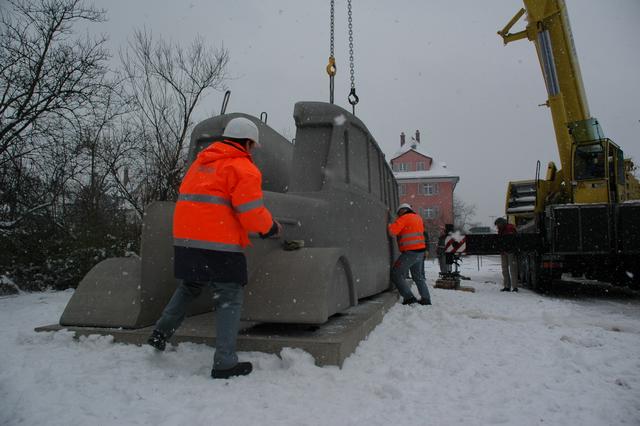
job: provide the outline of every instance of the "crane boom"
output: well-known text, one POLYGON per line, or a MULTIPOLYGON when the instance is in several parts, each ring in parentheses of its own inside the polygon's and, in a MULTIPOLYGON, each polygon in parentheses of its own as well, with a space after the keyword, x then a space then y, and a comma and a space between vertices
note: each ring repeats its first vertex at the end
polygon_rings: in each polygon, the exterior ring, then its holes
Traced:
POLYGON ((549 163, 546 179, 542 185, 536 178, 535 188, 529 180, 511 183, 507 202, 507 212, 531 217, 532 213, 540 213, 547 205, 562 202, 587 203, 614 203, 637 197, 636 184, 637 180, 633 175, 630 159, 625 160, 623 152, 618 145, 604 136, 598 120, 590 116, 589 109, 566 6, 565 0, 523 0, 525 8, 521 9, 498 34, 502 37, 505 44, 525 38, 534 43, 547 90, 548 98, 545 104, 550 108, 562 170, 557 171, 553 162, 549 163), (526 12, 527 25, 524 30, 514 33, 508 32, 526 12), (536 203, 525 203, 534 194, 536 203))
POLYGON ((480 254, 510 251, 516 253, 521 269, 520 279, 532 288, 546 290, 566 272, 622 285, 640 285, 640 184, 633 175, 634 165, 630 159, 625 159, 621 148, 603 135, 597 120, 590 115, 566 7, 564 0, 523 0, 524 6, 499 33, 505 44, 522 39, 530 40, 535 46, 548 94, 546 106, 550 108, 562 168, 559 172, 551 161, 544 179, 540 178, 540 161, 537 162, 535 179, 508 182, 505 207, 508 221, 517 226, 518 234, 506 236, 486 235, 467 239, 467 254, 480 254), (510 34, 510 29, 526 14, 527 23, 524 30, 510 34))
POLYGON ((573 141, 570 131, 571 127, 586 131, 589 135, 582 135, 581 139, 595 139, 602 132, 598 129, 591 129, 587 126, 577 125, 589 119, 589 124, 597 127, 595 120, 591 120, 589 109, 568 16, 565 0, 524 0, 528 23, 526 29, 510 35, 509 30, 524 13, 525 9, 521 10, 499 34, 502 36, 505 44, 526 37, 535 44, 538 57, 548 94, 547 104, 551 111, 562 169, 565 170, 565 178, 570 178, 572 145, 573 141))

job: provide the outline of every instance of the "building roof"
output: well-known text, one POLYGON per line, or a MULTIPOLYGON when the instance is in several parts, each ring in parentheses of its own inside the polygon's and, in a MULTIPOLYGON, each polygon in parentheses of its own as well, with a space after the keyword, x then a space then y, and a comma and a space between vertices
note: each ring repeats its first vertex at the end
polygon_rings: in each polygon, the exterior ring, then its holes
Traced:
POLYGON ((393 172, 396 179, 409 179, 432 178, 445 178, 454 179, 457 181, 459 180, 459 176, 447 168, 446 163, 442 162, 437 163, 433 162, 430 170, 415 171, 411 171, 403 172, 399 171, 393 172))
POLYGON ((419 151, 415 142, 413 141, 409 143, 405 143, 399 150, 394 153, 390 161, 394 160, 397 158, 410 151, 414 151, 418 154, 427 158, 432 158, 427 155, 419 151))
MULTIPOLYGON (((457 175, 448 168, 446 162, 441 162, 431 161, 431 166, 429 170, 413 171, 408 171, 404 172, 398 171, 394 171, 394 176, 398 179, 408 179, 431 178, 455 178, 457 182, 459 180, 459 176, 457 175)), ((405 144, 401 149, 396 152, 391 160, 392 161, 396 159, 410 151, 413 151, 426 158, 433 160, 433 158, 417 150, 414 144, 405 144)))

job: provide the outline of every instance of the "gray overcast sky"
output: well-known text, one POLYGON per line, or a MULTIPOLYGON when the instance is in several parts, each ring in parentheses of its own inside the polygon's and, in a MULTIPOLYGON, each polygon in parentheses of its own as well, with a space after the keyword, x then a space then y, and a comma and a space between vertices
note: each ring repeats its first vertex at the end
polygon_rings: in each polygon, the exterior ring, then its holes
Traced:
MULTIPOLYGON (((543 173, 549 160, 559 162, 549 110, 538 106, 546 100, 546 92, 533 44, 524 40, 504 46, 497 33, 523 4, 516 0, 407 0, 403 1, 353 0, 353 14, 356 88, 361 101, 356 110, 389 158, 398 149, 400 131, 410 134, 421 130, 423 149, 437 161, 444 161, 461 179, 455 193, 466 202, 477 205, 476 220, 489 223, 490 217, 503 214, 507 181, 534 178, 536 161, 541 160, 543 173)), ((124 44, 135 28, 145 27, 156 35, 186 44, 199 34, 213 46, 223 46, 230 51, 231 98, 227 112, 239 111, 259 116, 262 111, 268 112, 268 124, 291 139, 295 131, 292 115, 294 102, 306 100, 328 101, 328 78, 325 72, 329 49, 329 1, 265 0, 101 0, 95 4, 107 10, 109 21, 99 28, 109 36, 114 49, 124 44)), ((566 0, 591 114, 600 120, 605 134, 616 142, 640 164, 640 78, 640 0, 566 0)), ((346 0, 336 0, 336 103, 350 110, 346 97, 349 91, 347 13, 346 0)), ((196 120, 219 113, 223 93, 209 95, 196 120)))

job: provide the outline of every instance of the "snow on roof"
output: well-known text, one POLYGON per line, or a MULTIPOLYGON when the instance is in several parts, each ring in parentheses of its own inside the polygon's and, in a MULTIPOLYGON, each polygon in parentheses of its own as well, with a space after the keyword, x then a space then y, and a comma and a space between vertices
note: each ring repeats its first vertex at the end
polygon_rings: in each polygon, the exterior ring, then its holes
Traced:
MULTIPOLYGON (((431 178, 450 178, 459 181, 459 175, 457 175, 447 168, 446 162, 440 162, 432 161, 430 170, 414 171, 409 171, 405 172, 399 171, 394 171, 394 176, 398 179, 408 179, 431 178)), ((413 151, 421 155, 433 160, 433 157, 432 157, 418 149, 421 145, 413 140, 400 147, 400 149, 394 153, 390 161, 394 160, 404 154, 410 151, 413 151)))
POLYGON ((454 178, 458 181, 460 177, 447 168, 446 162, 436 162, 434 161, 431 166, 431 170, 411 171, 394 171, 394 176, 398 179, 406 179, 429 178, 454 178))
POLYGON ((412 150, 421 155, 431 158, 426 154, 422 152, 419 151, 417 147, 418 145, 413 141, 404 144, 404 146, 400 147, 400 149, 394 153, 391 159, 392 160, 411 150, 412 150))

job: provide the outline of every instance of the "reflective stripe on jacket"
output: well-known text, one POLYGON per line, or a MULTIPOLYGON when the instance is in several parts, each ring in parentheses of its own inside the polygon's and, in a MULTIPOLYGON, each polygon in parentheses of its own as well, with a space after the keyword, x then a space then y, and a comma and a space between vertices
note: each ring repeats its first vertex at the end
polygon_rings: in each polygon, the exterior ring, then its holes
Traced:
POLYGON ((424 226, 422 218, 414 212, 408 212, 397 218, 396 221, 388 226, 390 234, 397 236, 398 246, 401 252, 412 250, 422 250, 426 249, 426 245, 424 233, 424 226))
POLYGON ((181 184, 174 214, 173 227, 174 245, 179 246, 219 251, 240 252, 250 243, 248 232, 267 233, 273 224, 272 214, 264 207, 261 187, 262 175, 253 162, 250 155, 240 143, 224 140, 212 144, 200 153, 187 172, 181 184))

